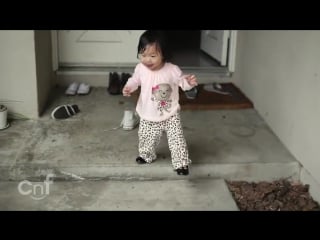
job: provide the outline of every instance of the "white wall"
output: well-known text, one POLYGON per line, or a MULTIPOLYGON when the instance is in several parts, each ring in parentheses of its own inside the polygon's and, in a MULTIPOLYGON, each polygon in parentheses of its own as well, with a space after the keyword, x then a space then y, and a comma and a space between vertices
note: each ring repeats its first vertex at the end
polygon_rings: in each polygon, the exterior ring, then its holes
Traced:
POLYGON ((17 113, 30 118, 38 118, 37 90, 35 53, 34 38, 34 31, 28 30, 21 31, 1 30, 0 35, 0 103, 7 105, 10 114, 17 113))
POLYGON ((277 31, 238 31, 238 40, 236 72, 233 78, 234 83, 239 86, 244 93, 253 101, 256 109, 265 120, 274 132, 303 166, 312 176, 319 185, 320 181, 320 149, 319 145, 320 125, 320 31, 277 31))
POLYGON ((54 73, 52 69, 52 50, 51 35, 51 31, 45 30, 34 30, 35 36, 35 41, 36 61, 37 83, 38 98, 38 102, 39 116, 45 110, 46 104, 50 94, 52 88, 55 81, 55 77, 54 73))

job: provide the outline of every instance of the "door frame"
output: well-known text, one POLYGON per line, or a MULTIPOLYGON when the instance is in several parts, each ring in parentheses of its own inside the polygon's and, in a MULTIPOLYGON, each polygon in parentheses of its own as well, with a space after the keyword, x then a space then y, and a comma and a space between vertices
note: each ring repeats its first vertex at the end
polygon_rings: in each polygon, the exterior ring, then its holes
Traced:
POLYGON ((57 71, 59 68, 59 64, 58 47, 58 30, 51 30, 51 34, 52 48, 52 65, 53 71, 57 71))
POLYGON ((232 74, 235 70, 236 59, 236 55, 237 37, 237 30, 230 30, 229 38, 228 55, 228 61, 227 65, 229 72, 232 72, 232 74))
MULTIPOLYGON (((228 52, 228 59, 227 66, 228 71, 233 73, 235 70, 236 53, 237 35, 237 30, 230 30, 229 38, 229 42, 227 50, 228 52)), ((59 62, 58 43, 58 30, 51 30, 52 50, 52 65, 53 71, 57 71, 59 68, 59 62)))

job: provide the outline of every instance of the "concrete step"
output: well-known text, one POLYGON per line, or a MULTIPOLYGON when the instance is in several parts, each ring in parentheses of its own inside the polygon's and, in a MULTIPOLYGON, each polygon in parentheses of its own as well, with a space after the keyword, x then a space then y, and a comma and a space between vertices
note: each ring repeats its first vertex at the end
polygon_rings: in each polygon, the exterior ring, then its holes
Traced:
POLYGON ((47 211, 64 210, 70 211, 79 210, 88 210, 92 211, 101 210, 112 211, 110 210, 129 211, 149 210, 156 211, 164 210, 187 211, 201 210, 216 211, 235 211, 239 210, 224 180, 219 179, 215 180, 209 179, 204 180, 173 180, 151 181, 86 181, 20 182, 0 182, 0 210, 43 210, 47 211))
POLYGON ((116 165, 107 163, 102 165, 98 164, 90 164, 83 166, 74 164, 73 166, 58 166, 43 164, 27 164, 11 166, 0 166, 1 177, 0 181, 16 181, 29 180, 36 181, 43 180, 49 174, 54 174, 54 179, 59 180, 104 180, 108 179, 113 180, 168 180, 191 179, 203 179, 210 178, 215 179, 220 178, 235 181, 270 181, 278 179, 285 178, 292 180, 299 180, 300 165, 294 161, 290 163, 249 163, 219 164, 215 163, 197 164, 190 165, 190 173, 186 176, 177 175, 173 170, 170 164, 157 164, 155 163, 143 165, 116 165))
POLYGON ((172 169, 169 149, 165 134, 157 148, 158 158, 154 163, 140 166, 135 163, 138 146, 138 128, 131 131, 117 130, 111 130, 119 125, 123 115, 124 109, 134 109, 135 103, 131 100, 122 96, 110 96, 103 88, 94 88, 88 96, 65 97, 63 91, 57 94, 42 117, 38 120, 15 120, 10 122, 10 127, 0 132, 0 181, 12 180, 19 181, 27 179, 32 180, 43 179, 48 173, 54 173, 57 179, 143 179, 164 180, 207 178, 222 178, 228 180, 270 181, 281 178, 290 178, 298 181, 301 166, 263 121, 254 109, 207 111, 181 111, 181 117, 192 163, 189 176, 178 176, 172 169), (53 120, 50 116, 51 112, 56 106, 63 104, 77 104, 82 112, 70 118, 65 120, 53 120))

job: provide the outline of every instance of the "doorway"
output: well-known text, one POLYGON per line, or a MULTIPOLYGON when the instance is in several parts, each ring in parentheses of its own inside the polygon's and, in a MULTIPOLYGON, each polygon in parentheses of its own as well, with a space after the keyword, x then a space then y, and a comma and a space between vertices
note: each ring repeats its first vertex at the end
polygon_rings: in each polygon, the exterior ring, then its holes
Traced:
POLYGON ((171 57, 170 61, 175 64, 179 65, 180 67, 189 68, 187 67, 196 68, 219 67, 220 63, 215 59, 206 53, 200 48, 201 40, 201 30, 172 30, 170 31, 165 31, 168 41, 170 45, 171 57))
MULTIPOLYGON (((122 71, 127 71, 135 66, 138 61, 136 57, 136 47, 139 37, 145 30, 103 30, 99 31, 85 30, 64 30, 58 31, 52 30, 53 52, 53 64, 54 70, 73 69, 78 68, 82 69, 87 68, 91 70, 95 68, 103 69, 108 72, 116 68, 126 69, 122 71)), ((232 30, 166 30, 172 50, 172 56, 171 61, 184 69, 200 71, 212 73, 230 73, 234 72, 235 59, 236 39, 237 32, 232 30), (219 32, 227 33, 228 38, 221 42, 212 40, 220 36, 219 32), (224 54, 225 64, 216 59, 221 59, 217 51, 224 54), (203 49, 203 36, 207 37, 205 47, 203 49), (213 55, 210 50, 213 48, 217 49, 213 55), (220 46, 228 46, 223 48, 220 46)))

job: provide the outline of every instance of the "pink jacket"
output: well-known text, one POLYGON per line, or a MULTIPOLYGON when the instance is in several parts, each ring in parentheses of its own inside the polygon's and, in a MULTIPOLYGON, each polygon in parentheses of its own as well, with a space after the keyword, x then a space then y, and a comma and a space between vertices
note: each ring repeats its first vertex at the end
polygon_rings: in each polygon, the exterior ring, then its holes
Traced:
POLYGON ((128 79, 126 86, 130 87, 132 92, 136 90, 141 86, 141 92, 137 103, 136 110, 140 117, 140 118, 151 121, 159 122, 167 119, 176 113, 180 109, 179 98, 179 87, 181 87, 183 91, 190 90, 192 87, 188 83, 179 67, 171 63, 167 63, 160 69, 155 71, 151 71, 140 62, 136 67, 132 77, 128 79))

